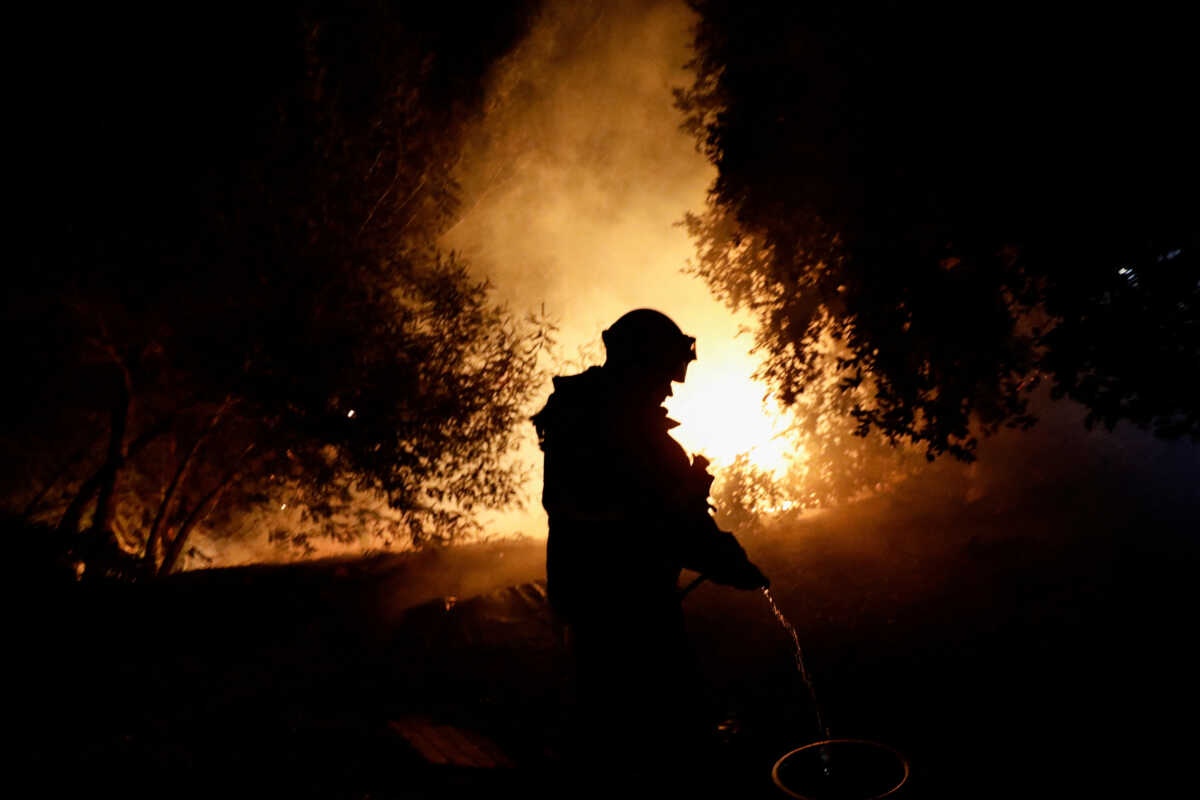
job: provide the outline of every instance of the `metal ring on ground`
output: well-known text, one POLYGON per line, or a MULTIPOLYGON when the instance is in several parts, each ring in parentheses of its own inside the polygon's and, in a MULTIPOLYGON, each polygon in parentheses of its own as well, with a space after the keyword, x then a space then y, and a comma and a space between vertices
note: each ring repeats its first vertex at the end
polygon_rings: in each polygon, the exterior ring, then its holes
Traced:
MULTIPOLYGON (((881 793, 865 794, 857 800, 879 800, 895 793, 909 780, 910 768, 908 760, 896 749, 884 744, 870 740, 847 738, 836 738, 817 741, 792 750, 776 761, 771 774, 773 782, 781 790, 797 800, 824 800, 820 794, 802 794, 786 785, 779 775, 786 762, 801 753, 806 753, 812 750, 833 745, 856 745, 875 749, 893 756, 902 771, 898 781, 881 793)), ((838 795, 844 797, 844 793, 838 795)))

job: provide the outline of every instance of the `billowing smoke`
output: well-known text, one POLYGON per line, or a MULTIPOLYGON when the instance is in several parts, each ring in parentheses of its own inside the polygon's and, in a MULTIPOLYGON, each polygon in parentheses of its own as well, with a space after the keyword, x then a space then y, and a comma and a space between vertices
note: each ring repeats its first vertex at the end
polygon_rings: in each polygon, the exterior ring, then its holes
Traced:
MULTIPOLYGON (((598 334, 624 312, 643 305, 665 311, 698 340, 699 360, 670 404, 681 424, 676 436, 691 450, 706 448, 719 459, 767 442, 770 428, 760 409, 764 388, 751 382, 750 338, 737 336, 741 321, 713 298, 702 281, 681 273, 693 251, 685 232, 675 225, 687 210, 700 207, 715 172, 680 126, 681 117, 672 104, 672 89, 686 85, 692 15, 682 2, 551 3, 529 38, 495 68, 487 116, 469 143, 460 174, 465 200, 462 217, 444 238, 445 246, 461 251, 514 308, 544 308, 560 324, 559 356, 576 364, 558 368, 569 372, 602 358, 598 334), (719 430, 731 414, 747 420, 759 441, 713 443, 708 429, 719 430), (719 386, 725 406, 711 402, 719 386)), ((543 535, 545 524, 536 500, 541 477, 534 475, 527 512, 497 519, 491 528, 543 535)), ((536 463, 538 455, 531 438, 524 457, 536 463)))
MULTIPOLYGON (((515 309, 543 307, 560 324, 559 357, 576 363, 557 370, 572 371, 600 359, 599 332, 625 311, 642 305, 662 309, 698 338, 699 359, 669 405, 682 424, 675 434, 688 449, 704 451, 719 463, 746 449, 775 447, 769 409, 759 405, 766 388, 749 380, 756 363, 748 353, 750 337, 737 335, 745 323, 712 298, 702 281, 681 272, 694 251, 676 223, 687 210, 700 210, 715 172, 679 125, 670 90, 688 84, 692 15, 683 2, 608 1, 549 4, 530 36, 494 69, 487 115, 469 141, 460 174, 465 202, 460 219, 444 238, 444 245, 461 251, 515 309), (735 435, 722 440, 719 433, 732 427, 735 435)), ((979 461, 970 467, 943 461, 905 483, 893 512, 947 506, 1002 511, 1055 502, 1087 503, 1096 493, 1162 491, 1184 503, 1194 502, 1198 462, 1195 447, 1165 444, 1126 426, 1113 433, 1083 431, 1081 409, 1043 397, 1036 402, 1044 421, 1032 433, 1007 432, 981 445, 979 461)), ((492 519, 488 530, 543 535, 545 523, 536 499, 541 476, 534 470, 526 510, 492 519)), ((530 437, 522 456, 536 465, 539 459, 530 437)))

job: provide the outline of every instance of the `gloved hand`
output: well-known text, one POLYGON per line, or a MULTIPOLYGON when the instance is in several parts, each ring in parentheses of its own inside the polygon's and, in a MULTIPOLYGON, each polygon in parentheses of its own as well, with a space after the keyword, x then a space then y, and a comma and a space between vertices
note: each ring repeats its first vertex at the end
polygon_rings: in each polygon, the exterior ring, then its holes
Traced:
POLYGON ((748 558, 744 550, 732 535, 723 531, 717 542, 720 554, 705 573, 714 582, 745 590, 759 589, 769 587, 769 580, 748 558))

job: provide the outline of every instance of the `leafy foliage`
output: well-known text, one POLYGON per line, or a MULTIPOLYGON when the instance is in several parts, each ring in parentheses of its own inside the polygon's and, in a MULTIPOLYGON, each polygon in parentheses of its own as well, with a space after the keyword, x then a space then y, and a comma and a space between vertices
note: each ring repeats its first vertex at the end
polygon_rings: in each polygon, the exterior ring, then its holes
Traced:
POLYGON ((751 309, 760 322, 757 346, 766 359, 763 373, 788 405, 830 373, 854 396, 847 405, 860 433, 919 444, 931 458, 945 452, 970 460, 980 432, 1032 424, 1027 393, 1044 376, 1110 427, 1125 419, 1170 436, 1200 436, 1200 404, 1176 379, 1200 368, 1200 242, 1196 231, 1197 124, 1189 113, 1185 41, 1166 10, 1142 7, 1129 15, 1081 18, 1071 12, 1018 3, 981 25, 968 8, 953 4, 740 2, 696 0, 695 82, 675 96, 699 145, 718 169, 706 209, 684 220, 700 251, 695 270, 729 305, 751 309))
POLYGON ((781 475, 757 467, 746 453, 718 469, 713 493, 719 523, 740 533, 758 532, 765 524, 776 525, 802 512, 835 506, 896 488, 903 480, 923 470, 926 465, 917 448, 901 441, 890 446, 882 439, 861 436, 853 415, 854 403, 865 402, 863 390, 839 389, 837 375, 826 372, 794 399, 784 415, 792 423, 783 433, 792 449, 781 475))
POLYGON ((219 7, 206 7, 189 28, 166 28, 159 39, 136 37, 118 16, 95 20, 93 29, 68 34, 60 74, 43 75, 46 94, 74 80, 85 88, 76 108, 42 103, 49 136, 27 144, 39 170, 29 188, 33 207, 56 210, 31 222, 33 249, 3 308, 5 354, 19 376, 4 413, 6 443, 31 455, 38 468, 4 476, 10 498, 25 498, 31 513, 58 511, 61 528, 75 530, 89 503, 96 542, 80 544, 81 555, 114 536, 127 549, 144 549, 150 570, 170 571, 194 527, 207 519, 229 530, 239 529, 233 517, 283 497, 298 498, 319 533, 345 537, 372 506, 416 543, 468 530, 474 508, 512 504, 524 473, 512 457, 514 434, 535 385, 546 325, 496 305, 487 286, 456 255, 437 252, 436 237, 455 219, 460 195, 451 176, 463 131, 478 111, 485 69, 524 31, 529 12, 523 3, 498 4, 491 15, 466 24, 449 10, 366 2, 352 5, 309 3, 292 10, 238 8, 235 26, 219 7), (74 468, 52 469, 72 448, 85 453, 74 468), (67 123, 77 117, 99 120, 85 137, 67 123))

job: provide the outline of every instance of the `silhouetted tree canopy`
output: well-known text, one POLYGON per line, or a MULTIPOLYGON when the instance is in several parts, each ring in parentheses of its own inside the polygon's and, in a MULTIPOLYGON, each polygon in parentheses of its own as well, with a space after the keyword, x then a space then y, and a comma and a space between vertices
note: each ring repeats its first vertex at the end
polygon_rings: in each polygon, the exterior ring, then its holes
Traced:
POLYGON ((991 9, 951 3, 692 0, 699 17, 695 38, 694 84, 676 96, 701 149, 719 169, 706 209, 685 219, 700 251, 695 270, 724 301, 758 315, 765 375, 789 405, 823 375, 835 374, 847 394, 818 404, 854 415, 859 433, 918 443, 929 453, 971 459, 978 431, 1031 423, 1027 394, 1043 376, 1109 428, 1124 419, 1167 436, 1200 436, 1200 399, 1186 377, 1200 372, 1200 212, 1190 40, 1182 14, 1164 3, 1122 9, 1019 3, 991 9))
POLYGON ((375 497, 413 541, 457 534, 477 507, 511 504, 524 474, 512 460, 513 435, 535 383, 544 327, 498 305, 458 257, 436 251, 436 237, 454 221, 460 199, 452 175, 463 130, 479 111, 487 68, 521 36, 530 20, 526 2, 493 3, 487 14, 468 18, 445 6, 367 2, 306 3, 274 9, 240 4, 82 12, 65 26, 30 20, 30 68, 22 174, 29 215, 19 267, 6 291, 2 333, 10 377, 1 432, 11 451, 28 455, 5 468, 9 499, 23 497, 29 514, 53 513, 71 534, 91 515, 91 552, 113 543, 143 548, 149 570, 170 571, 189 531, 220 504, 243 509, 296 496, 313 519, 329 521, 363 496, 375 497))

